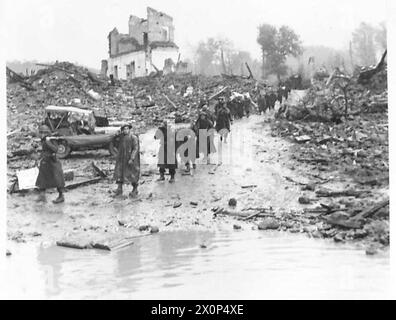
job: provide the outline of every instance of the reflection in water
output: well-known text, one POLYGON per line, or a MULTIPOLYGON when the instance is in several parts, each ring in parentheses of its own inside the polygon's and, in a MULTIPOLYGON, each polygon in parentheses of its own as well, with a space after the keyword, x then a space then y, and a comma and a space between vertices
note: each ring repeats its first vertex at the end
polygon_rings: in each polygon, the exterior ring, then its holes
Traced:
POLYGON ((61 293, 61 289, 59 285, 59 280, 62 275, 62 264, 64 261, 65 255, 65 251, 53 246, 46 248, 42 245, 38 247, 37 259, 40 264, 44 270, 46 277, 46 283, 47 281, 46 290, 46 295, 50 296, 52 295, 56 295, 61 293))
POLYGON ((369 257, 361 250, 345 245, 337 245, 332 242, 310 239, 303 235, 287 234, 276 232, 241 231, 237 232, 179 232, 165 232, 146 237, 136 238, 134 245, 112 252, 106 252, 98 250, 78 250, 55 247, 46 248, 38 247, 36 256, 23 255, 23 251, 32 252, 32 247, 27 251, 22 247, 10 248, 14 254, 7 262, 7 271, 10 275, 6 288, 12 288, 15 294, 20 284, 13 281, 17 276, 14 271, 24 269, 32 274, 29 284, 36 283, 36 297, 59 298, 110 298, 189 299, 193 298, 220 299, 308 298, 388 298, 390 278, 389 257, 385 254, 369 257), (50 272, 34 272, 35 269, 41 270, 53 270, 50 272), (200 247, 202 243, 206 244, 205 248, 200 247), (48 280, 49 274, 53 280, 48 280))
POLYGON ((175 233, 164 233, 139 239, 132 246, 116 252, 117 266, 115 277, 122 280, 121 286, 131 292, 137 291, 142 282, 149 278, 153 281, 153 284, 157 285, 162 283, 166 286, 166 278, 177 276, 177 268, 188 266, 192 269, 191 261, 195 255, 187 254, 179 254, 184 250, 191 251, 191 248, 195 248, 202 240, 207 240, 212 233, 179 232, 175 233))
POLYGON ((139 285, 138 280, 131 277, 130 276, 133 271, 138 269, 143 264, 141 260, 141 247, 133 245, 131 247, 121 250, 114 252, 117 260, 117 267, 115 270, 114 277, 119 280, 119 287, 123 287, 127 288, 127 291, 133 291, 137 290, 139 285))

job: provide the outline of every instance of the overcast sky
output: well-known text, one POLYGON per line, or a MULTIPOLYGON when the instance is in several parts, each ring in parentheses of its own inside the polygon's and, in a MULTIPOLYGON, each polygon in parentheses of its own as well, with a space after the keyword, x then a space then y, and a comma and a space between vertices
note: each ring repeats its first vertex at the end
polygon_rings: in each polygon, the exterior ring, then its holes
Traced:
POLYGON ((237 48, 249 51, 255 59, 260 57, 260 51, 256 41, 258 24, 268 23, 278 26, 285 24, 294 29, 305 45, 322 45, 338 48, 346 47, 353 31, 362 20, 375 25, 387 19, 389 1, 385 0, 368 1, 364 0, 270 0, 136 0, 0 0, 0 19, 6 28, 1 35, 6 39, 6 60, 28 60, 33 59, 44 61, 65 60, 82 64, 99 69, 101 59, 107 58, 108 52, 107 34, 115 27, 122 33, 128 33, 128 19, 130 14, 146 18, 146 7, 149 6, 173 16, 175 28, 175 42, 179 45, 182 57, 190 54, 192 47, 201 40, 216 36, 225 36, 232 40, 237 48))

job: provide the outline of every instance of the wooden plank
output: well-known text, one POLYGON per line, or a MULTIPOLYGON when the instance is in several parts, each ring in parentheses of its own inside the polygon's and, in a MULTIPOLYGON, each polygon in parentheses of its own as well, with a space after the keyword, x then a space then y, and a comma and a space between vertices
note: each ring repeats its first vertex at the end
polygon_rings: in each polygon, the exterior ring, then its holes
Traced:
POLYGON ((56 244, 57 246, 68 247, 66 248, 81 249, 86 249, 89 247, 86 245, 81 245, 72 241, 57 241, 56 244))
POLYGON ((98 173, 100 177, 105 178, 108 176, 97 166, 96 166, 94 162, 91 163, 91 164, 94 169, 96 173, 98 173))
POLYGON ((95 183, 99 182, 102 178, 103 177, 97 177, 95 178, 86 180, 78 182, 68 185, 65 186, 65 189, 69 190, 74 189, 78 187, 95 183))
POLYGON ((243 186, 240 187, 244 189, 251 188, 255 188, 258 186, 256 185, 245 185, 243 186))
POLYGON ((163 95, 170 104, 176 109, 177 109, 177 107, 174 102, 173 102, 168 98, 166 94, 163 94, 163 95))
POLYGON ((337 219, 333 219, 330 217, 323 217, 323 218, 327 223, 338 226, 345 227, 343 228, 357 229, 361 228, 361 224, 356 221, 354 221, 350 219, 345 220, 337 219))
POLYGON ((262 212, 260 211, 255 213, 254 213, 242 219, 244 221, 248 220, 257 216, 262 212))
POLYGON ((229 87, 227 86, 226 86, 219 91, 210 97, 209 96, 208 101, 212 100, 213 99, 219 95, 223 92, 229 87))
POLYGON ((327 164, 329 163, 329 159, 319 158, 298 158, 297 160, 300 162, 309 162, 318 163, 327 164))
POLYGON ((390 203, 389 197, 388 199, 384 200, 369 208, 359 213, 350 219, 351 220, 359 220, 363 218, 366 218, 372 215, 384 207, 388 206, 390 203))
POLYGON ((18 130, 15 130, 9 133, 7 133, 7 137, 8 137, 16 133, 21 131, 21 129, 16 129, 18 130))
POLYGON ((304 185, 304 186, 308 184, 309 183, 305 183, 299 182, 295 180, 290 177, 286 176, 283 177, 288 181, 295 183, 295 184, 304 185))
POLYGON ((119 242, 119 243, 115 245, 110 247, 112 251, 126 247, 131 245, 135 242, 129 239, 125 239, 119 242))
POLYGON ((321 197, 340 197, 344 196, 349 197, 358 197, 362 195, 362 194, 369 193, 369 191, 355 190, 351 190, 333 191, 319 190, 317 191, 316 192, 316 196, 321 197))
POLYGON ((250 68, 247 62, 245 62, 245 64, 248 70, 249 74, 249 78, 254 79, 254 77, 250 68))

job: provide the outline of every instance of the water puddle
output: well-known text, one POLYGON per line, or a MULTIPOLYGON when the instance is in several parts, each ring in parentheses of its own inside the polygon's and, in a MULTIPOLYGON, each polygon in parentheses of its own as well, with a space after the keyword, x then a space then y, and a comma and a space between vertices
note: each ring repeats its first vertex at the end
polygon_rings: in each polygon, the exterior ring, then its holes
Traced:
POLYGON ((322 298, 386 298, 390 296, 390 277, 389 254, 366 256, 363 250, 347 245, 337 245, 330 241, 317 240, 308 238, 304 235, 290 234, 278 232, 249 231, 221 232, 164 232, 148 237, 138 238, 132 246, 112 252, 96 250, 76 250, 52 246, 48 247, 25 244, 8 243, 13 255, 6 259, 6 288, 7 297, 29 298, 70 299, 92 298, 129 299, 215 299, 322 298))

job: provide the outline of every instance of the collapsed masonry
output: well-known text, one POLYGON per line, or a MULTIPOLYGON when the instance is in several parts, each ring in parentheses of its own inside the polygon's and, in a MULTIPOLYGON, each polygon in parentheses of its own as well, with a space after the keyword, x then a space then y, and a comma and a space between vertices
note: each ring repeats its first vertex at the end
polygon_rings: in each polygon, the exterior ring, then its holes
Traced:
POLYGON ((166 14, 147 7, 147 19, 143 19, 136 16, 131 15, 129 19, 129 34, 120 34, 116 27, 108 34, 109 48, 109 59, 103 60, 101 65, 102 74, 108 76, 112 75, 116 79, 131 79, 148 75, 152 72, 157 72, 161 71, 165 74, 173 72, 181 73, 186 72, 187 65, 181 62, 178 47, 174 42, 174 33, 173 18, 166 14))

